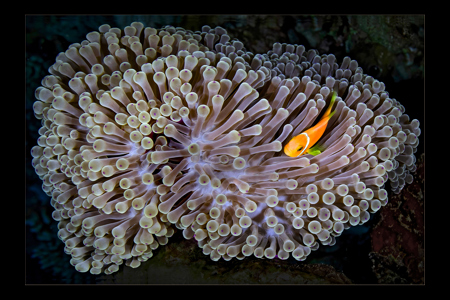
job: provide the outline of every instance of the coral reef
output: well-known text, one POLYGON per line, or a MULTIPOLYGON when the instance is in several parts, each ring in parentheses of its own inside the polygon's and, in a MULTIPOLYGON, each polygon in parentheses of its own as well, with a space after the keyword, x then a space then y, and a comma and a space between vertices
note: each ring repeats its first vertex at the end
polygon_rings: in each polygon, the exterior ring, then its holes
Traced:
POLYGON ((373 247, 373 252, 369 254, 373 264, 373 269, 377 276, 379 283, 405 283, 424 284, 424 278, 424 174, 425 163, 424 160, 424 153, 417 161, 417 172, 418 176, 413 183, 402 190, 400 194, 391 196, 389 204, 385 207, 381 213, 381 220, 374 228, 371 234, 373 247))
POLYGON ((58 236, 65 244, 65 252, 72 256, 71 263, 79 271, 95 274, 116 272, 122 263, 135 268, 151 257, 154 249, 166 244, 176 230, 181 230, 186 239, 193 239, 212 260, 242 258, 251 255, 258 257, 303 260, 321 245, 332 245, 344 229, 366 223, 370 215, 388 203, 385 183, 389 180, 394 193, 400 193, 405 185, 412 182, 420 130, 418 121, 405 114, 405 108, 385 91, 383 83, 364 73, 355 60, 346 57, 338 64, 334 55, 321 55, 315 50, 306 50, 304 46, 275 43, 269 53, 257 54, 247 51, 243 43, 229 36, 224 28, 204 26, 197 32, 170 26, 154 29, 136 21, 122 30, 105 25, 86 35, 87 40, 71 45, 67 51, 60 53, 36 92, 35 116, 42 121, 36 146, 32 148, 33 165, 55 210, 51 216, 58 222, 58 236), (333 93, 337 93, 335 113, 319 143, 325 150, 317 156, 307 155, 292 159, 283 154, 281 146, 319 120, 333 93))

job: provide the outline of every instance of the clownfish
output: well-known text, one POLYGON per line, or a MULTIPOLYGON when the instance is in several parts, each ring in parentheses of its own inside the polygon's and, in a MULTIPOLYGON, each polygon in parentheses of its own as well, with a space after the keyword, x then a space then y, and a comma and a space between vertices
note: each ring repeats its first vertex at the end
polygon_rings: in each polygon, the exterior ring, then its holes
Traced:
POLYGON ((328 108, 318 123, 314 126, 310 128, 298 135, 294 137, 285 145, 284 149, 284 153, 288 156, 293 157, 297 157, 306 153, 313 155, 318 155, 324 150, 319 145, 315 146, 317 142, 323 135, 327 126, 329 119, 334 115, 335 111, 331 112, 331 110, 336 98, 336 92, 334 92, 332 96, 331 101, 328 108))

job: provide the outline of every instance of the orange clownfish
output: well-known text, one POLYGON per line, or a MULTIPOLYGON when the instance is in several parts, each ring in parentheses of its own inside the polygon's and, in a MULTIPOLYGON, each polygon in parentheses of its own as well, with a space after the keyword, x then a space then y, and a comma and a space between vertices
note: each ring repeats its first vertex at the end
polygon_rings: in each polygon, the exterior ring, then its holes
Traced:
POLYGON ((319 146, 314 146, 324 133, 328 123, 329 119, 334 115, 335 111, 331 112, 331 110, 336 98, 336 92, 334 92, 332 96, 331 101, 328 108, 318 123, 314 126, 310 128, 298 135, 294 137, 285 145, 284 149, 284 153, 288 156, 293 157, 297 157, 303 154, 307 153, 313 155, 317 155, 321 153, 323 149, 319 146))

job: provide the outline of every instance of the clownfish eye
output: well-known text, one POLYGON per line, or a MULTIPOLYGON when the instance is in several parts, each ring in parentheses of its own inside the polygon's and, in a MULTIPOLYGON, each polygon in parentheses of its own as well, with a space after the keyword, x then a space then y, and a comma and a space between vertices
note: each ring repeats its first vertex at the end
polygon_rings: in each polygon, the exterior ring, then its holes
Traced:
POLYGON ((300 151, 303 147, 304 146, 300 146, 297 150, 298 151, 300 151))

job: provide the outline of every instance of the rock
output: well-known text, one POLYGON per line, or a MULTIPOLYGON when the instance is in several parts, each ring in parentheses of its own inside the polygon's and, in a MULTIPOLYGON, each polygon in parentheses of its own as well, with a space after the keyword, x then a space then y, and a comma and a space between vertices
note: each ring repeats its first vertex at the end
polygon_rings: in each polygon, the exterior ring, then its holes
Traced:
POLYGON ((405 283, 424 284, 424 176, 425 156, 423 153, 417 161, 417 169, 414 174, 414 182, 404 188, 400 194, 390 196, 388 204, 379 212, 381 217, 379 222, 374 228, 371 234, 373 251, 369 255, 373 265, 372 269, 376 276, 379 283, 405 283))
POLYGON ((241 261, 236 259, 228 261, 220 260, 215 262, 203 253, 193 240, 184 240, 182 236, 175 234, 164 247, 157 249, 153 257, 136 269, 121 266, 119 271, 111 275, 100 275, 96 283, 135 284, 351 284, 351 280, 331 266, 323 264, 309 264, 292 260, 283 261, 278 259, 259 259, 255 257, 248 257, 241 261))

